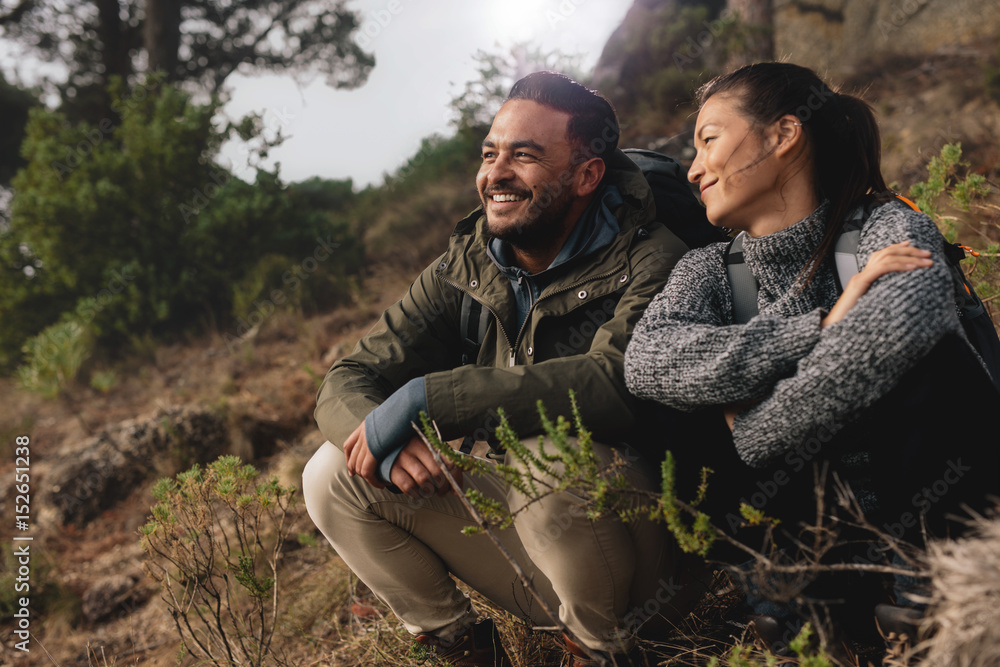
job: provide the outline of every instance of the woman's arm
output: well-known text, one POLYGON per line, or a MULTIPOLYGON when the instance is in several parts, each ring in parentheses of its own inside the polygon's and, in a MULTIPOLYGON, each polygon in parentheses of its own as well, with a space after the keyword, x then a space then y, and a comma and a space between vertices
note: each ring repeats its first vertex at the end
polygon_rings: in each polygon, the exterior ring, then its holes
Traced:
POLYGON ((912 246, 909 240, 893 244, 872 253, 863 270, 853 276, 832 309, 822 320, 822 327, 827 327, 841 320, 869 289, 874 281, 888 273, 909 271, 919 268, 927 268, 933 265, 930 251, 912 246))
MULTIPOLYGON (((881 207, 873 213, 862 232, 859 256, 867 271, 869 263, 881 262, 894 253, 874 253, 893 244, 909 241, 912 248, 930 251, 931 266, 879 274, 861 295, 847 296, 848 308, 826 326, 813 350, 799 361, 795 374, 777 382, 768 398, 738 414, 733 423, 734 440, 741 457, 750 465, 761 465, 814 437, 826 441, 894 387, 903 374, 916 365, 946 333, 960 328, 954 308, 952 279, 945 260, 941 235, 930 218, 895 202, 881 207)), ((863 285, 876 271, 863 272, 858 284, 863 285)))
POLYGON ((625 357, 626 384, 632 393, 680 409, 686 409, 751 401, 766 396, 777 380, 794 372, 797 361, 809 353, 820 338, 820 310, 793 317, 758 315, 746 324, 732 325, 732 298, 724 263, 725 244, 716 244, 687 253, 676 267, 663 291, 654 299, 633 332, 625 357))

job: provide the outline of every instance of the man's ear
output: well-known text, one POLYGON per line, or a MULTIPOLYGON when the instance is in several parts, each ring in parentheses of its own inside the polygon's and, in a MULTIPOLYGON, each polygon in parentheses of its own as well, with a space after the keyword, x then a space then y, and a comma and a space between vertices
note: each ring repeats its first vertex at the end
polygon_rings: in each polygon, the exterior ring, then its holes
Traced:
POLYGON ((775 147, 775 153, 779 156, 784 156, 794 149, 799 149, 805 144, 805 134, 802 123, 795 115, 787 114, 777 120, 773 126, 777 141, 775 147))
POLYGON ((594 157, 577 166, 576 175, 574 179, 575 189, 575 193, 577 197, 584 197, 591 194, 596 191, 601 182, 606 170, 606 165, 603 159, 598 157, 594 157))

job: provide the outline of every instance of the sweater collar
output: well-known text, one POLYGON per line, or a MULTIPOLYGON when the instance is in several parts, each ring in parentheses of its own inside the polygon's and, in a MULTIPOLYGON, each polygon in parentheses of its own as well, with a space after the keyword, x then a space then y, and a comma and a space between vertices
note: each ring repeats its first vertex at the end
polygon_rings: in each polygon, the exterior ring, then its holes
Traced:
POLYGON ((825 233, 829 207, 828 202, 824 201, 817 209, 803 219, 784 229, 768 235, 756 237, 745 235, 743 241, 744 261, 761 284, 766 284, 774 288, 785 289, 791 288, 804 273, 816 249, 820 244, 825 233))

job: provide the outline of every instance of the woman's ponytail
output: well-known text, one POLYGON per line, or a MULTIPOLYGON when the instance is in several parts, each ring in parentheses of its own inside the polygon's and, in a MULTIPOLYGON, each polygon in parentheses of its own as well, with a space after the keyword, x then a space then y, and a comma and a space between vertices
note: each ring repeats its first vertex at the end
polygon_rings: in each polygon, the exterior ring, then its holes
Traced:
POLYGON ((881 172, 881 140, 876 118, 868 103, 854 96, 834 92, 833 103, 829 105, 828 119, 818 118, 812 127, 815 185, 819 198, 829 200, 830 208, 826 230, 820 244, 814 254, 806 282, 812 279, 822 260, 831 250, 842 231, 849 214, 856 208, 882 195, 888 190, 881 172))

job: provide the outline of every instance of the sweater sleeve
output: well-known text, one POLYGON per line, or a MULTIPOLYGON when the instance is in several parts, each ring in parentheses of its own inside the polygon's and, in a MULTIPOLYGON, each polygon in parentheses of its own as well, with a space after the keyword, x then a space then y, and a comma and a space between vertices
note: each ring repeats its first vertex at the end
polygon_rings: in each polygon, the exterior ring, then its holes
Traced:
POLYGON ((679 409, 691 410, 701 407, 753 400, 765 396, 777 380, 794 372, 796 363, 810 351, 820 338, 820 310, 790 317, 762 314, 745 324, 732 324, 732 298, 724 263, 725 242, 689 252, 678 264, 664 289, 653 301, 634 331, 625 356, 626 381, 630 391, 638 397, 652 399, 679 409))
POLYGON ((766 399, 736 416, 733 433, 738 453, 748 464, 758 466, 815 436, 823 443, 896 385, 900 378, 923 358, 946 333, 960 329, 953 303, 953 283, 943 252, 943 240, 932 219, 901 204, 890 203, 875 210, 863 229, 858 257, 862 267, 874 251, 907 239, 916 247, 932 251, 933 267, 887 274, 877 280, 841 321, 824 328, 815 347, 799 361, 794 374, 777 382, 766 399))

